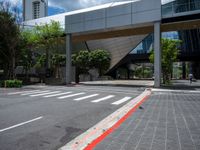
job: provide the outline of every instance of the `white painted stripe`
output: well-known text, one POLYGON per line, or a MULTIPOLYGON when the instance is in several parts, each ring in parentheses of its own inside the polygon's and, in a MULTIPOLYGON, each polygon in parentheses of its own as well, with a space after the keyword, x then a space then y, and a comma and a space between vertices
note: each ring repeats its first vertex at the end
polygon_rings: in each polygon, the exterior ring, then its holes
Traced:
POLYGON ((44 96, 42 96, 46 98, 53 97, 63 95, 69 94, 72 93, 71 91, 69 92, 61 93, 55 94, 44 96))
POLYGON ((124 97, 124 98, 112 103, 114 105, 118 105, 123 103, 131 99, 131 97, 124 97))
POLYGON ((83 91, 82 93, 78 93, 65 96, 59 97, 58 98, 58 99, 62 99, 76 96, 85 94, 83 91))
POLYGON ((60 93, 60 91, 56 91, 52 92, 50 92, 42 93, 33 95, 29 95, 32 97, 41 96, 51 94, 60 93))
POLYGON ((96 100, 90 101, 96 103, 98 102, 107 100, 113 97, 114 97, 114 95, 110 95, 96 100))
POLYGON ((32 92, 22 94, 20 95, 26 96, 24 95, 29 95, 33 94, 42 93, 49 92, 49 90, 45 90, 45 91, 32 92))
POLYGON ((79 101, 89 98, 94 97, 100 95, 98 94, 93 94, 88 96, 87 96, 74 99, 75 101, 79 101))
POLYGON ((48 90, 43 91, 33 92, 21 94, 23 96, 35 94, 46 93, 47 92, 51 92, 48 90))
POLYGON ((34 92, 35 91, 36 92, 40 90, 31 90, 29 91, 22 91, 16 92, 8 93, 8 95, 12 95, 24 93, 30 92, 34 92))
POLYGON ((1 129, 0 128, 0 133, 14 128, 27 124, 41 119, 44 117, 42 116, 39 117, 34 119, 24 122, 11 126, 7 128, 1 129))

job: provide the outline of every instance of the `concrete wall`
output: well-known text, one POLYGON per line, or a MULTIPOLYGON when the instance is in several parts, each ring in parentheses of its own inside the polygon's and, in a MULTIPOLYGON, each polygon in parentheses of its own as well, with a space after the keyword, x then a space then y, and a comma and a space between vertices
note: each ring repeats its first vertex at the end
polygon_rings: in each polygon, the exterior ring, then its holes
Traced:
POLYGON ((88 46, 90 50, 100 49, 104 49, 108 51, 110 51, 109 52, 111 56, 111 61, 110 70, 113 67, 123 58, 134 48, 148 35, 136 35, 138 36, 134 36, 124 37, 114 38, 98 40, 87 41, 88 46))
POLYGON ((67 33, 78 33, 90 31, 103 30, 113 29, 120 28, 125 28, 130 27, 134 25, 139 25, 147 23, 153 23, 153 22, 161 20, 161 1, 159 0, 138 0, 134 2, 127 2, 115 3, 109 7, 106 7, 101 9, 84 12, 82 12, 70 15, 67 15, 65 20, 66 30, 67 33))
POLYGON ((59 21, 64 28, 66 28, 66 33, 76 33, 89 31, 104 30, 120 28, 125 28, 130 27, 134 25, 139 25, 143 24, 152 23, 156 21, 161 20, 161 0, 138 0, 132 1, 118 2, 110 3, 102 5, 84 9, 74 11, 46 17, 32 20, 32 7, 30 7, 30 3, 37 0, 23 0, 26 2, 25 5, 26 20, 23 24, 28 25, 42 24, 49 23, 53 20, 55 21, 59 21), (31 16, 28 15, 31 14, 31 16))

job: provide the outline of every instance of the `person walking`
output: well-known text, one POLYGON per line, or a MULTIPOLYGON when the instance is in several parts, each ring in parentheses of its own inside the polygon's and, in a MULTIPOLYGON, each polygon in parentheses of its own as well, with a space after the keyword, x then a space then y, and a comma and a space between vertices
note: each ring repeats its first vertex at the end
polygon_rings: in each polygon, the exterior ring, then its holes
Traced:
POLYGON ((191 72, 189 75, 190 84, 192 84, 193 74, 191 72))

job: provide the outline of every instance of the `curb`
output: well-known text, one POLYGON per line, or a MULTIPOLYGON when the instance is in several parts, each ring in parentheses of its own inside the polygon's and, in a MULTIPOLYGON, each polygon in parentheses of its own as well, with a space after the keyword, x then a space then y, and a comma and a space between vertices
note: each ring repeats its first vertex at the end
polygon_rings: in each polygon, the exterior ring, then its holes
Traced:
POLYGON ((96 147, 97 144, 99 143, 120 126, 132 113, 136 111, 136 110, 144 101, 148 99, 148 98, 151 94, 151 89, 146 89, 143 93, 138 96, 130 101, 130 102, 120 108, 110 115, 82 134, 75 138, 75 139, 68 143, 64 146, 59 149, 60 150, 91 150, 96 147))
POLYGON ((122 84, 91 84, 81 83, 78 85, 91 86, 107 86, 120 87, 142 87, 151 88, 154 86, 148 85, 130 85, 126 84, 128 85, 122 84))

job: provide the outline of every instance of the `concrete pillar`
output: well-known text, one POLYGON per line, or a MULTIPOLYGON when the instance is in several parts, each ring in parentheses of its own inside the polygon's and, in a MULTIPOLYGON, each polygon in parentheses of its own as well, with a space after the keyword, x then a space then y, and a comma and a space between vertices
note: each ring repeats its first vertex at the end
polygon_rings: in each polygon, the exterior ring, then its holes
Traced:
POLYGON ((161 35, 160 26, 160 22, 155 22, 154 27, 154 78, 155 76, 154 83, 154 87, 160 87, 161 83, 161 35))
POLYGON ((71 84, 72 78, 72 65, 71 58, 72 44, 72 38, 71 34, 67 34, 66 37, 66 84, 71 84))

